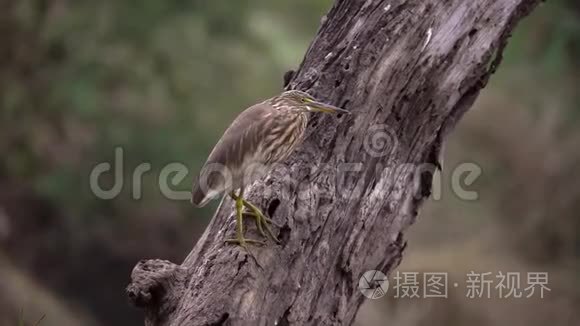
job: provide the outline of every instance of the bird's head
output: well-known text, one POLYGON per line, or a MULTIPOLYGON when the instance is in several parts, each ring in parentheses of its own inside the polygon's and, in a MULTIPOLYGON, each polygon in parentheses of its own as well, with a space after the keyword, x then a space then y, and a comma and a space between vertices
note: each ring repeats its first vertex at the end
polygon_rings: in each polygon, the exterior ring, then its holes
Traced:
POLYGON ((284 92, 274 99, 274 107, 282 108, 304 112, 313 112, 336 113, 344 113, 349 114, 350 112, 341 108, 318 101, 312 96, 305 92, 297 90, 290 90, 284 92))

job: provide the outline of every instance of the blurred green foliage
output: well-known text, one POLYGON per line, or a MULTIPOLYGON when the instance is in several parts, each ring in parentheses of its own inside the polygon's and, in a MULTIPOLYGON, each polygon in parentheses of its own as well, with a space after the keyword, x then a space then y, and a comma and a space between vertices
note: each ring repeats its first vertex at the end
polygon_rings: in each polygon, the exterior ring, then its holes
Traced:
POLYGON ((504 55, 505 59, 497 77, 491 82, 502 87, 509 87, 515 83, 527 85, 536 91, 530 93, 528 88, 520 87, 518 93, 532 109, 540 110, 546 97, 559 99, 563 102, 558 104, 561 109, 568 111, 568 117, 577 122, 580 117, 580 93, 578 93, 578 83, 580 83, 580 22, 580 4, 574 0, 561 0, 542 3, 536 12, 521 22, 509 42, 504 55))
MULTIPOLYGON (((128 179, 134 167, 143 162, 152 163, 153 171, 144 177, 146 206, 162 199, 156 186, 158 171, 169 162, 181 162, 190 168, 191 176, 178 187, 188 189, 193 176, 230 118, 257 99, 272 94, 281 88, 283 72, 297 65, 324 9, 329 6, 330 1, 296 1, 277 4, 262 0, 228 1, 137 0, 117 1, 52 1, 26 0, 11 2, 7 7, 5 29, 15 36, 6 42, 2 79, 2 150, 4 154, 0 174, 32 181, 40 192, 80 215, 91 214, 97 204, 87 186, 90 169, 99 162, 113 162, 114 146, 122 146, 125 151, 125 174, 128 179), (28 71, 19 70, 23 59, 28 71)), ((131 205, 127 186, 116 202, 131 205)))

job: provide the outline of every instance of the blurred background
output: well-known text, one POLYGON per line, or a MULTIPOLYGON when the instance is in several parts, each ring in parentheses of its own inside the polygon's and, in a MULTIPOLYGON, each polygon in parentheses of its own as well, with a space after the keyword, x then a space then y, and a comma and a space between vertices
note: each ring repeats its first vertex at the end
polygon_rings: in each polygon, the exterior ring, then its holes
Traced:
MULTIPOLYGON (((167 200, 159 190, 157 178, 161 169, 169 162, 181 162, 195 174, 226 126, 241 109, 280 90, 284 71, 297 67, 331 0, 239 0, 235 1, 131 0, 76 1, 68 0, 0 0, 0 325, 17 325, 22 318, 30 326, 45 316, 40 325, 143 325, 142 313, 128 305, 124 291, 134 264, 142 258, 160 258, 181 262, 207 224, 215 206, 194 210, 187 201, 167 200), (119 194, 109 201, 92 194, 88 175, 102 161, 114 164, 116 147, 123 147, 125 182, 119 194), (135 167, 147 161, 152 169, 144 175, 140 200, 133 199, 134 188, 129 181, 135 167)), ((390 291, 382 300, 366 300, 355 325, 577 325, 580 318, 580 86, 580 6, 576 0, 554 0, 542 5, 518 26, 507 48, 502 66, 448 141, 440 197, 429 202, 407 235, 409 242, 400 271, 449 272, 449 280, 461 286, 449 289, 449 299, 395 299, 390 291), (467 272, 549 272, 549 290, 544 299, 466 299, 465 281, 467 272), (479 193, 477 201, 461 201, 449 189, 451 171, 464 161, 478 164, 483 174, 468 188, 479 193)), ((106 190, 115 184, 111 173, 101 176, 101 187, 106 190)), ((173 189, 190 189, 191 176, 173 189)))

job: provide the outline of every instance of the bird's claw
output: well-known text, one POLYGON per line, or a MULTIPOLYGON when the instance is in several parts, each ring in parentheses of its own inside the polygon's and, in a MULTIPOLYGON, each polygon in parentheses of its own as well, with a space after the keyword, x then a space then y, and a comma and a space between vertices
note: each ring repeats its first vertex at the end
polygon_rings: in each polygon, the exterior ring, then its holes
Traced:
POLYGON ((252 212, 245 212, 246 215, 254 217, 256 220, 256 226, 259 232, 264 238, 269 238, 264 231, 264 227, 265 228, 270 238, 271 238, 277 243, 281 243, 278 239, 274 234, 268 224, 273 224, 277 226, 272 220, 263 214, 259 208, 243 199, 243 205, 252 212))
POLYGON ((244 212, 243 215, 245 216, 252 217, 256 219, 256 226, 258 230, 262 237, 267 238, 269 237, 273 239, 276 243, 280 243, 280 242, 274 234, 268 224, 274 224, 271 219, 268 218, 262 214, 258 214, 254 212, 244 212), (267 235, 264 231, 264 227, 265 228, 268 234, 267 235))
POLYGON ((246 243, 251 243, 264 245, 266 241, 261 241, 244 238, 243 217, 252 217, 256 219, 256 227, 261 236, 266 239, 271 238, 277 243, 281 243, 274 234, 268 224, 274 224, 272 220, 263 214, 259 208, 244 199, 241 195, 239 196, 233 193, 229 195, 236 201, 236 210, 237 238, 233 239, 227 239, 225 243, 232 243, 237 244, 243 247, 246 247, 246 243), (243 212, 244 208, 248 209, 250 211, 243 212), (266 232, 263 230, 266 229, 266 232))
MULTIPOLYGON (((268 224, 270 224, 276 226, 277 228, 281 228, 281 226, 271 219, 265 215, 262 215, 263 220, 268 224)), ((253 217, 255 218, 257 215, 253 212, 248 212, 246 211, 242 213, 244 216, 253 217)))

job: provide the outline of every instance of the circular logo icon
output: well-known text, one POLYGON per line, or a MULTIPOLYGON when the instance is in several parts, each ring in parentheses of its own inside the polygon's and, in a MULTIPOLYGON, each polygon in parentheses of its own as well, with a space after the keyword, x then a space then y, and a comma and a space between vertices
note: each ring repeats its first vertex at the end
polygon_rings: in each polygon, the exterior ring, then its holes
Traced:
POLYGON ((366 152, 371 156, 376 158, 385 156, 390 155, 396 151, 398 146, 398 140, 394 130, 385 124, 377 124, 369 127, 363 141, 363 145, 366 152))
POLYGON ((389 285, 388 281, 387 276, 380 271, 376 270, 370 270, 365 272, 359 280, 359 284, 358 287, 361 293, 366 297, 370 299, 378 299, 383 297, 386 293, 388 289, 389 285))

